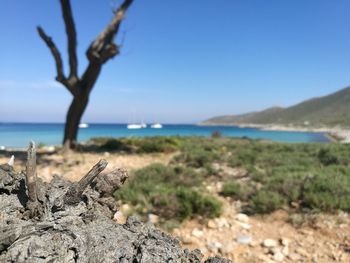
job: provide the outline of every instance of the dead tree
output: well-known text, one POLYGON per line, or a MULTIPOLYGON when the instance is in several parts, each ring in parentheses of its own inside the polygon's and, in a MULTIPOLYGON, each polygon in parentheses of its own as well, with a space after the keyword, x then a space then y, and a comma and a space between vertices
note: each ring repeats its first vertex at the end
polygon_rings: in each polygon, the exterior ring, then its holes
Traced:
POLYGON ((71 8, 70 0, 60 0, 63 17, 68 43, 68 49, 69 73, 68 78, 65 74, 62 59, 58 49, 52 38, 47 35, 43 29, 39 26, 37 28, 39 34, 50 50, 55 61, 57 74, 56 80, 66 87, 73 97, 73 98, 66 116, 63 144, 65 149, 74 149, 77 144, 78 127, 82 116, 87 106, 89 99, 89 95, 95 84, 101 71, 103 65, 109 60, 119 54, 119 46, 113 42, 119 31, 121 23, 124 19, 125 15, 133 0, 125 0, 114 13, 114 17, 104 30, 92 42, 85 52, 88 60, 88 65, 80 77, 78 73, 78 61, 76 52, 77 46, 77 34, 71 8))

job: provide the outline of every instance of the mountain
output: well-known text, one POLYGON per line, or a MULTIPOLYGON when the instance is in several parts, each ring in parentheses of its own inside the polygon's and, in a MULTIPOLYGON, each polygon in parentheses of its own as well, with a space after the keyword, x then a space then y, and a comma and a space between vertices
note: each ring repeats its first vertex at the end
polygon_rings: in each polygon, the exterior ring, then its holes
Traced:
POLYGON ((247 113, 239 115, 234 115, 218 116, 202 122, 202 124, 216 124, 229 125, 252 124, 257 124, 261 125, 268 124, 293 125, 298 126, 303 126, 305 125, 315 127, 328 126, 326 127, 335 126, 350 127, 350 86, 329 95, 321 97, 309 99, 293 106, 285 108, 279 107, 273 107, 262 111, 247 113))

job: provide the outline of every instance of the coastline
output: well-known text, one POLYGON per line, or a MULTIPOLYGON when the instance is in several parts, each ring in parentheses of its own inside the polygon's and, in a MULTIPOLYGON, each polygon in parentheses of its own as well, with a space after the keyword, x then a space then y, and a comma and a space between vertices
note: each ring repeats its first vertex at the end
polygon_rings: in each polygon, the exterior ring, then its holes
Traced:
POLYGON ((239 123, 223 124, 217 123, 199 123, 198 126, 232 126, 242 128, 252 128, 269 131, 279 131, 302 132, 324 133, 331 142, 346 143, 350 143, 350 130, 342 127, 306 127, 289 125, 271 124, 263 124, 243 123, 245 124, 239 123))

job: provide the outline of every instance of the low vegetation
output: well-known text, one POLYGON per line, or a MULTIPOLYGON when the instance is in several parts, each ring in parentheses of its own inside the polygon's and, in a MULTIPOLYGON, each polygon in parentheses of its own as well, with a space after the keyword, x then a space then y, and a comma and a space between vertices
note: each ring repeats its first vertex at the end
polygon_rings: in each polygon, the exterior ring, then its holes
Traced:
POLYGON ((132 204, 137 212, 142 215, 153 213, 159 215, 164 222, 175 225, 180 222, 188 218, 199 216, 206 218, 212 218, 221 215, 222 204, 213 196, 205 192, 202 185, 203 179, 203 174, 192 169, 179 166, 166 166, 159 164, 153 164, 145 168, 135 171, 134 175, 124 187, 115 193, 116 198, 132 204))
POLYGON ((269 213, 279 209, 283 209, 300 214, 307 212, 333 212, 339 210, 350 211, 350 146, 342 144, 298 144, 276 143, 258 140, 228 138, 215 136, 214 138, 192 137, 156 137, 144 138, 100 139, 99 147, 103 149, 131 153, 166 153, 171 152, 175 154, 169 166, 155 164, 134 172, 132 177, 127 186, 117 193, 116 197, 124 202, 132 204, 139 214, 154 213, 168 221, 179 222, 192 217, 211 218, 219 215, 222 209, 220 201, 206 191, 205 184, 221 182, 223 186, 219 193, 222 197, 230 197, 235 200, 241 200, 247 213, 269 213))
POLYGON ((180 143, 180 139, 176 137, 165 137, 158 136, 154 137, 146 137, 142 138, 138 137, 128 138, 111 138, 109 137, 93 138, 88 142, 88 146, 92 145, 98 148, 93 150, 110 151, 115 152, 113 151, 128 153, 170 153, 176 151, 178 148, 180 143))

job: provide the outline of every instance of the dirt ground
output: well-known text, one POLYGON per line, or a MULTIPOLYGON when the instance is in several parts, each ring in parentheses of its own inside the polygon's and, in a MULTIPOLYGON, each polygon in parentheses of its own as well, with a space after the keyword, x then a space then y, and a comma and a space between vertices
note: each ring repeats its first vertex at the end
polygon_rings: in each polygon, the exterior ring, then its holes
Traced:
MULTIPOLYGON (((267 216, 248 216, 240 212, 241 202, 234 200, 217 196, 224 202, 224 212, 221 217, 204 222, 194 219, 186 222, 172 232, 181 240, 184 247, 192 248, 199 248, 207 256, 219 253, 223 256, 232 259, 235 263, 244 262, 350 262, 350 219, 347 213, 340 212, 334 215, 319 214, 305 218, 292 217, 285 211, 278 211, 267 216)), ((38 151, 38 176, 49 182, 54 174, 60 175, 72 181, 78 181, 100 159, 106 159, 109 163, 106 171, 119 167, 125 168, 129 170, 141 168, 155 162, 164 164, 168 164, 173 156, 172 154, 123 155, 112 153, 72 153, 64 157, 55 153, 45 153, 38 151)), ((14 167, 18 172, 25 167, 26 152, 17 152, 13 154, 16 158, 14 167)), ((7 163, 12 153, 0 153, 0 163, 7 163)), ((215 185, 209 188, 215 189, 215 185)))

